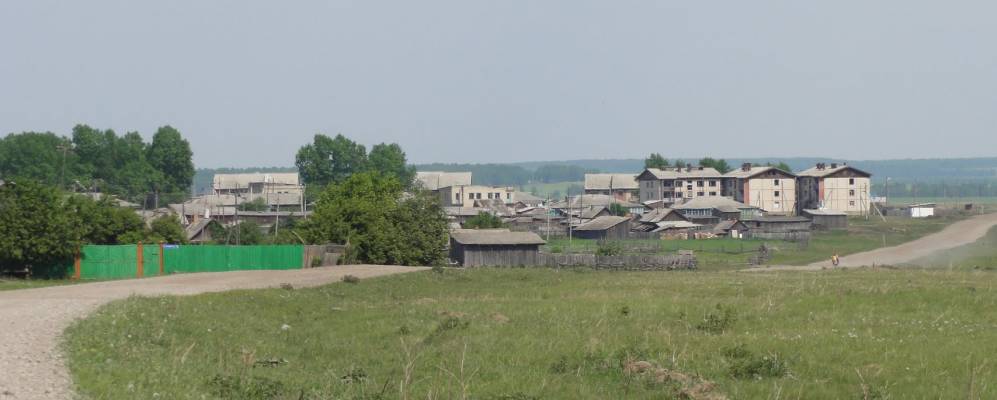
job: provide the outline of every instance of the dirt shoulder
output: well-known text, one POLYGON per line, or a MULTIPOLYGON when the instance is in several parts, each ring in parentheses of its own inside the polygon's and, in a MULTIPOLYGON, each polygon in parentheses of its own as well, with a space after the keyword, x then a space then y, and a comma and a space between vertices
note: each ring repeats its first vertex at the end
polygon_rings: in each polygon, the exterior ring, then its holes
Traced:
MULTIPOLYGON (((992 227, 997 226, 997 213, 980 215, 954 223, 937 232, 912 241, 895 246, 882 248, 841 257, 839 267, 849 268, 879 265, 900 265, 907 264, 935 253, 973 243, 985 236, 992 227)), ((747 271, 807 270, 817 270, 831 267, 830 254, 828 260, 814 263, 804 266, 777 266, 757 268, 753 268, 747 271)))
POLYGON ((214 273, 185 274, 143 279, 113 281, 0 292, 0 366, 0 399, 72 399, 72 381, 59 347, 61 333, 76 319, 84 317, 101 305, 111 301, 131 296, 184 295, 242 289, 276 287, 286 283, 298 287, 316 286, 338 281, 346 274, 364 278, 425 270, 419 267, 355 265, 284 271, 245 271, 214 273))

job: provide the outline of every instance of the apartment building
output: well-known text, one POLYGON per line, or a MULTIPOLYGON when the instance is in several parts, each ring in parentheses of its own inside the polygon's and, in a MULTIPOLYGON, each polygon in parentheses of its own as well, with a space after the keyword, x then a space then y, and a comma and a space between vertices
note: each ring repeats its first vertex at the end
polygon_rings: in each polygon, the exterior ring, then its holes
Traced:
POLYGON ((661 201, 667 204, 677 204, 697 198, 722 196, 722 185, 723 177, 716 169, 699 166, 689 166, 681 168, 668 168, 664 169, 648 168, 636 177, 639 184, 639 199, 641 203, 656 201, 661 201))
POLYGON ((747 162, 738 169, 731 171, 724 175, 723 188, 723 194, 739 202, 762 209, 770 214, 779 215, 797 215, 797 177, 793 173, 771 166, 754 166, 747 162))
POLYGON ((871 174, 845 164, 831 163, 819 163, 814 167, 798 173, 798 197, 797 206, 798 210, 809 209, 823 209, 843 212, 852 215, 865 215, 870 212, 871 200, 870 194, 871 186, 871 174))

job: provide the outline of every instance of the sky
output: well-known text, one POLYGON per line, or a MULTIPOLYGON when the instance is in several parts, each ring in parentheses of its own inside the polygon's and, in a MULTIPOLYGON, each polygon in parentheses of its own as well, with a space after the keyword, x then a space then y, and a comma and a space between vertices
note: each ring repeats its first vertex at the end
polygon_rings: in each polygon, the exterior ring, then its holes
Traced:
POLYGON ((669 157, 828 157, 866 159, 997 156, 997 2, 894 0, 868 1, 589 1, 583 0, 425 1, 107 1, 4 0, 0 5, 0 134, 44 130, 66 135, 78 122, 119 132, 138 131, 148 138, 160 125, 173 125, 191 142, 197 167, 291 166, 297 149, 318 133, 344 135, 368 146, 383 142, 399 142, 412 162, 509 162, 542 160, 640 158, 657 151, 669 157))

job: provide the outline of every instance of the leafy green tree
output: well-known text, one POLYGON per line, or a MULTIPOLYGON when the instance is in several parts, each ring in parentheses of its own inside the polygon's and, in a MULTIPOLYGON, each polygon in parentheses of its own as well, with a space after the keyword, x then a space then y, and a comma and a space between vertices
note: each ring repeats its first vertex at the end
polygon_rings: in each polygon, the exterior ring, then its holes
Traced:
POLYGON ((46 275, 49 271, 41 270, 70 259, 79 245, 72 219, 66 211, 62 198, 57 190, 29 180, 17 180, 12 182, 8 181, 0 187, 0 268, 15 269, 29 268, 36 275, 46 275))
POLYGON ((645 159, 644 166, 646 168, 650 168, 663 169, 669 167, 669 162, 661 154, 657 153, 651 153, 648 158, 645 159))
POLYGON ((146 236, 146 242, 151 243, 163 242, 177 244, 188 243, 185 230, 180 224, 176 217, 172 216, 163 216, 152 221, 148 232, 146 236))
POLYGON ((477 215, 468 219, 463 223, 463 227, 467 229, 486 229, 503 228, 505 225, 499 217, 490 213, 484 212, 479 212, 477 215))
POLYGON ((402 186, 395 178, 377 173, 368 172, 353 174, 340 183, 328 186, 320 195, 312 217, 302 223, 303 236, 311 243, 345 243, 349 245, 346 256, 347 261, 380 264, 411 265, 425 265, 442 259, 445 246, 446 226, 444 215, 437 201, 429 194, 419 193, 402 201, 402 186))
POLYGON ((86 196, 78 195, 68 196, 66 203, 66 210, 70 215, 77 234, 76 239, 82 243, 104 245, 131 243, 135 243, 145 237, 145 225, 143 221, 133 210, 117 206, 109 196, 104 196, 100 201, 95 201, 86 196))
POLYGON ((726 160, 722 159, 717 160, 709 157, 705 157, 699 161, 699 165, 705 167, 713 168, 722 174, 726 174, 728 172, 732 169, 729 165, 726 160))
POLYGON ((629 214, 629 210, 621 204, 617 203, 612 203, 609 207, 609 211, 611 215, 616 216, 625 216, 629 214))
POLYGON ((253 211, 257 212, 266 211, 270 208, 269 207, 264 199, 259 197, 251 201, 241 203, 237 206, 239 211, 253 211))
POLYGON ((156 191, 163 193, 186 193, 191 186, 194 174, 194 166, 192 160, 192 153, 189 142, 182 137, 179 131, 167 125, 159 128, 154 135, 152 142, 146 150, 146 156, 149 163, 154 169, 162 173, 162 181, 157 184, 156 191))
POLYGON ((238 235, 238 243, 241 245, 255 245, 262 244, 266 241, 260 226, 254 222, 250 221, 242 221, 229 229, 228 243, 233 245, 236 241, 236 235, 238 235))
POLYGON ((368 169, 372 171, 376 171, 386 175, 395 177, 401 183, 403 187, 407 188, 411 186, 414 180, 416 172, 415 168, 407 164, 406 154, 398 144, 394 143, 388 144, 382 143, 372 147, 368 157, 368 169))
POLYGON ((366 150, 364 146, 354 142, 340 134, 333 138, 320 134, 314 136, 313 143, 301 147, 296 156, 296 165, 305 184, 323 187, 329 184, 342 182, 355 173, 365 170, 367 162, 366 150))
POLYGON ((792 168, 786 163, 784 162, 780 162, 776 165, 776 169, 777 168, 784 171, 792 173, 793 172, 792 168))
POLYGON ((72 148, 71 142, 50 132, 41 133, 33 132, 26 132, 19 134, 9 134, 0 141, 0 176, 9 180, 17 178, 27 179, 54 186, 58 186, 63 182, 71 182, 77 178, 78 174, 77 157, 72 148))
POLYGON ((687 165, 685 161, 681 160, 677 160, 674 162, 674 166, 677 168, 685 168, 687 165))

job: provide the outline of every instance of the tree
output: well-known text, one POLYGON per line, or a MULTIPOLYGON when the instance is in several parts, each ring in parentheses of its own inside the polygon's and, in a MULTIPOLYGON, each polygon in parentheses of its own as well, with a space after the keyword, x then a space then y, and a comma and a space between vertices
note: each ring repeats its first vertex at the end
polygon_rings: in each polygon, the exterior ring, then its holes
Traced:
POLYGON ((710 157, 705 157, 699 161, 699 165, 703 167, 707 167, 715 169, 722 174, 725 174, 731 170, 731 168, 727 162, 723 159, 716 160, 710 157))
POLYGON ((342 182, 355 173, 363 171, 366 167, 367 159, 365 147, 348 139, 340 134, 333 138, 320 134, 314 136, 313 143, 301 147, 297 153, 295 163, 305 184, 323 187, 329 184, 342 182))
POLYGON ((503 228, 505 225, 499 217, 493 214, 485 212, 479 212, 477 215, 468 219, 463 223, 463 227, 467 229, 486 229, 503 228))
POLYGON ((609 212, 614 216, 625 216, 629 214, 629 210, 621 204, 617 203, 612 203, 609 208, 609 212))
POLYGON ((406 154, 398 144, 394 143, 389 144, 381 143, 372 147, 368 157, 368 169, 372 171, 376 171, 386 175, 395 177, 401 183, 403 187, 407 188, 412 185, 416 172, 414 167, 407 164, 406 154))
POLYGON ((788 164, 784 162, 774 163, 770 161, 766 163, 766 166, 773 167, 777 168, 784 171, 792 173, 793 172, 791 168, 788 164))
POLYGON ((251 201, 247 202, 240 203, 237 207, 239 211, 256 211, 254 212, 266 211, 270 208, 263 198, 257 197, 251 201))
POLYGON ((34 275, 58 274, 60 271, 45 271, 45 268, 65 262, 71 258, 79 245, 70 215, 66 212, 62 198, 57 190, 29 180, 16 180, 0 185, 0 268, 15 269, 29 268, 34 275))
POLYGON ((150 224, 150 228, 146 236, 146 242, 154 243, 161 242, 179 244, 188 242, 185 230, 180 224, 176 217, 172 216, 164 216, 153 220, 150 224))
POLYGON ((265 242, 265 238, 259 225, 250 221, 243 221, 230 228, 229 231, 228 243, 233 244, 235 241, 235 235, 238 235, 238 241, 240 245, 257 245, 265 242))
POLYGON ((9 134, 0 141, 0 175, 9 180, 16 178, 26 179, 50 185, 57 186, 64 182, 72 182, 77 176, 77 157, 72 148, 72 143, 66 139, 49 132, 42 133, 32 132, 26 132, 19 134, 9 134))
POLYGON ((187 193, 191 186, 194 174, 194 166, 192 160, 192 153, 189 142, 185 140, 177 130, 167 125, 159 128, 154 135, 152 142, 146 150, 146 157, 150 165, 162 174, 162 179, 155 189, 160 193, 187 193))
POLYGON ((426 265, 442 260, 446 237, 446 221, 441 207, 433 196, 420 192, 402 201, 402 187, 396 178, 371 172, 353 174, 340 183, 330 185, 320 194, 312 217, 300 224, 303 235, 310 243, 348 243, 346 259, 351 262, 404 265, 426 265))
POLYGON ((645 168, 650 168, 663 169, 669 167, 669 162, 661 154, 657 153, 651 153, 649 157, 645 159, 644 164, 645 168))
POLYGON ((98 202, 82 195, 74 195, 68 197, 66 201, 66 209, 70 216, 76 232, 76 238, 80 243, 105 245, 135 243, 141 240, 145 235, 145 225, 143 221, 133 210, 117 206, 109 196, 103 196, 98 202))
POLYGON ((688 165, 682 160, 677 160, 674 162, 674 166, 677 168, 684 168, 688 165))

